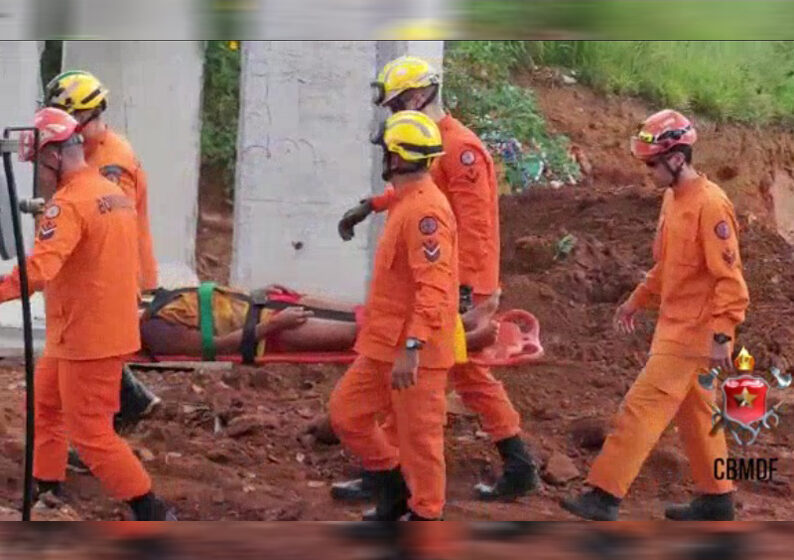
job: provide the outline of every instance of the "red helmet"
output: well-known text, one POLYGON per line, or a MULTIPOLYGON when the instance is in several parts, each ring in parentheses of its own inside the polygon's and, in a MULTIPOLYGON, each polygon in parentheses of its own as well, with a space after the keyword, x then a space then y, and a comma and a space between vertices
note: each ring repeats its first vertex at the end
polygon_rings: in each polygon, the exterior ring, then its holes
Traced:
MULTIPOLYGON (((48 107, 40 110, 35 114, 33 126, 39 131, 39 150, 43 149, 47 144, 64 142, 74 137, 75 142, 82 141, 77 131, 79 124, 76 119, 61 109, 48 107)), ((24 131, 20 134, 19 157, 20 161, 31 161, 35 152, 34 145, 34 131, 24 131)))
POLYGON ((631 138, 631 151, 633 156, 642 160, 646 160, 667 152, 677 145, 693 145, 697 139, 697 134, 695 128, 689 120, 677 111, 667 109, 656 113, 647 118, 641 125, 636 135, 631 138))

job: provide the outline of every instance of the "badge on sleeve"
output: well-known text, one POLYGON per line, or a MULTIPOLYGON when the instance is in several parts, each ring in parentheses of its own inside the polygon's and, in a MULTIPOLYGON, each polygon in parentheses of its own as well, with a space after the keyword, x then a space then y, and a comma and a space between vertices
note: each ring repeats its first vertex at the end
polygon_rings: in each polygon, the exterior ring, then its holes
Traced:
POLYGON ((722 257, 725 262, 728 266, 733 266, 736 261, 736 255, 734 251, 730 249, 726 248, 722 253, 722 257))
POLYGON ((423 249, 425 257, 428 262, 435 262, 439 259, 440 255, 440 246, 438 242, 434 240, 429 240, 424 242, 423 243, 423 249))
POLYGON ((100 168, 100 173, 107 179, 117 184, 118 184, 123 173, 123 168, 118 165, 107 165, 100 168))
POLYGON ((460 158, 461 163, 466 166, 472 166, 476 159, 475 153, 471 150, 466 150, 461 153, 460 158))
POLYGON ((725 240, 729 239, 731 235, 731 229, 727 222, 723 220, 718 223, 715 227, 714 231, 718 238, 725 240))
POLYGON ((438 229, 438 225, 437 221, 434 217, 430 216, 425 216, 420 220, 419 225, 419 229, 422 234, 427 235, 431 235, 435 233, 438 229))
POLYGON ((56 204, 52 204, 44 211, 44 216, 49 219, 54 219, 59 216, 61 211, 59 206, 56 204))
POLYGON ((49 221, 45 221, 41 226, 39 232, 38 239, 41 241, 46 241, 52 238, 56 232, 57 226, 53 222, 49 221))

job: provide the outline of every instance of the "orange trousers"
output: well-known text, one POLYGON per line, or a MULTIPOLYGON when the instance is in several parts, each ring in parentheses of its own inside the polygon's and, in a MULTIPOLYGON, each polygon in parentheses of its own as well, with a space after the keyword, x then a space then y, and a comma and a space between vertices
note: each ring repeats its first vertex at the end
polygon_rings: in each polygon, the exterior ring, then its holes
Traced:
POLYGON ((453 389, 459 394, 464 405, 473 412, 478 414, 484 431, 491 437, 492 441, 497 442, 520 434, 520 416, 513 406, 502 383, 495 379, 488 368, 470 362, 463 364, 457 364, 450 371, 450 379, 453 389))
POLYGON ((417 385, 401 391, 391 390, 391 372, 393 364, 359 356, 338 383, 330 397, 329 410, 332 427, 344 445, 361 459, 365 469, 373 471, 389 470, 400 466, 411 493, 409 506, 414 513, 427 518, 440 518, 444 509, 446 480, 444 453, 444 427, 446 416, 445 390, 447 381, 447 370, 419 368, 417 385), (397 445, 391 444, 384 430, 377 422, 378 416, 393 414, 396 425, 397 445))
MULTIPOLYGON (((483 429, 490 437, 493 443, 521 434, 520 416, 513 406, 501 382, 495 379, 488 368, 471 363, 453 365, 449 372, 449 380, 452 387, 458 394, 465 407, 478 415, 483 429)), ((383 427, 390 442, 396 442, 395 425, 394 418, 390 415, 384 419, 383 427)))
POLYGON ((689 460, 692 474, 698 490, 704 493, 726 493, 733 490, 732 481, 718 480, 713 476, 715 459, 728 457, 724 430, 710 436, 712 411, 706 401, 715 402, 715 391, 704 390, 697 381, 697 374, 708 367, 708 358, 686 358, 668 355, 652 355, 626 396, 618 412, 613 430, 606 439, 601 452, 593 464, 587 482, 619 498, 625 496, 647 457, 671 421, 675 422, 689 460))
POLYGON ((34 476, 40 480, 61 481, 65 479, 68 448, 68 442, 72 443, 87 466, 114 498, 126 501, 147 494, 151 488, 151 480, 140 462, 126 443, 113 430, 113 416, 119 409, 122 361, 120 357, 96 360, 72 361, 42 357, 37 364, 35 375, 35 431, 34 476))

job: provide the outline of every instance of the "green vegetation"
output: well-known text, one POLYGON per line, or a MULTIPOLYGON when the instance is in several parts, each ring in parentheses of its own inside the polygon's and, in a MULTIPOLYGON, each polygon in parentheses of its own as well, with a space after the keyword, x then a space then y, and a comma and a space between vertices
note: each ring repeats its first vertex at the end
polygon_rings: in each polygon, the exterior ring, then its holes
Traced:
POLYGON ((227 41, 208 41, 206 48, 203 95, 201 144, 201 165, 211 167, 221 172, 226 186, 227 195, 233 192, 239 111, 240 65, 240 52, 237 44, 227 41))
POLYGON ((626 0, 468 0, 461 5, 463 12, 463 32, 469 37, 491 37, 496 36, 518 39, 548 39, 553 38, 670 40, 692 39, 711 40, 792 39, 791 21, 794 16, 794 3, 778 0, 626 0))
POLYGON ((519 191, 534 183, 546 183, 552 180, 574 182, 581 174, 578 165, 568 156, 568 138, 549 134, 531 91, 514 85, 510 81, 510 73, 529 60, 529 43, 502 41, 448 43, 445 55, 444 84, 444 98, 454 114, 481 136, 503 162, 506 178, 513 191, 519 191), (517 140, 524 148, 520 150, 515 149, 513 139, 517 140))
POLYGON ((527 59, 542 65, 556 65, 574 69, 581 80, 601 90, 620 94, 641 96, 656 104, 699 113, 721 121, 739 121, 760 124, 791 120, 794 115, 794 44, 786 42, 650 42, 542 41, 526 44, 527 59))

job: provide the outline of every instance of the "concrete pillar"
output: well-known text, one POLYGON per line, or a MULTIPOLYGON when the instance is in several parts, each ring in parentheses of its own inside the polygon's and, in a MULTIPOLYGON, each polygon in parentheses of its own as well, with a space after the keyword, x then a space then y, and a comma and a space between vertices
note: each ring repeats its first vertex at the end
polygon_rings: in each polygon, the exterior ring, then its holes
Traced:
POLYGON ((235 200, 235 234, 231 276, 233 283, 253 289, 275 281, 298 289, 359 301, 365 297, 379 221, 358 228, 355 239, 344 244, 335 230, 342 213, 364 195, 382 191, 380 150, 367 141, 372 128, 386 115, 372 105, 370 84, 383 64, 392 58, 409 52, 441 55, 443 44, 356 42, 267 42, 243 42, 241 108, 235 200))
POLYGON ((85 69, 95 74, 110 90, 107 119, 111 126, 130 140, 148 175, 150 216, 156 257, 160 266, 161 285, 196 281, 194 270, 200 152, 200 116, 203 75, 203 43, 196 41, 67 41, 64 45, 64 69, 85 69))
POLYGON ((234 251, 231 275, 233 283, 250 288, 261 286, 269 282, 281 282, 302 290, 356 298, 363 294, 369 246, 366 234, 362 232, 351 242, 343 243, 336 233, 336 223, 346 207, 371 191, 375 150, 368 140, 373 111, 370 102, 369 83, 375 63, 375 42, 247 42, 243 43, 242 62, 241 107, 235 199, 234 251))
MULTIPOLYGON (((43 43, 31 41, 0 41, 0 129, 11 126, 28 126, 32 124, 34 114, 37 108, 36 101, 41 98, 40 69, 39 61, 43 43)), ((22 313, 19 301, 0 304, 0 353, 17 353, 22 347, 22 313)), ((12 158, 17 188, 20 198, 30 197, 32 193, 32 166, 28 163, 19 162, 17 156, 13 154, 12 158)), ((44 317, 43 299, 38 295, 32 299, 35 334, 39 347, 43 339, 44 317)), ((28 250, 33 246, 33 220, 27 215, 23 215, 23 233, 28 250)), ((12 261, 0 262, 0 274, 8 274, 16 263, 16 259, 12 261)))

